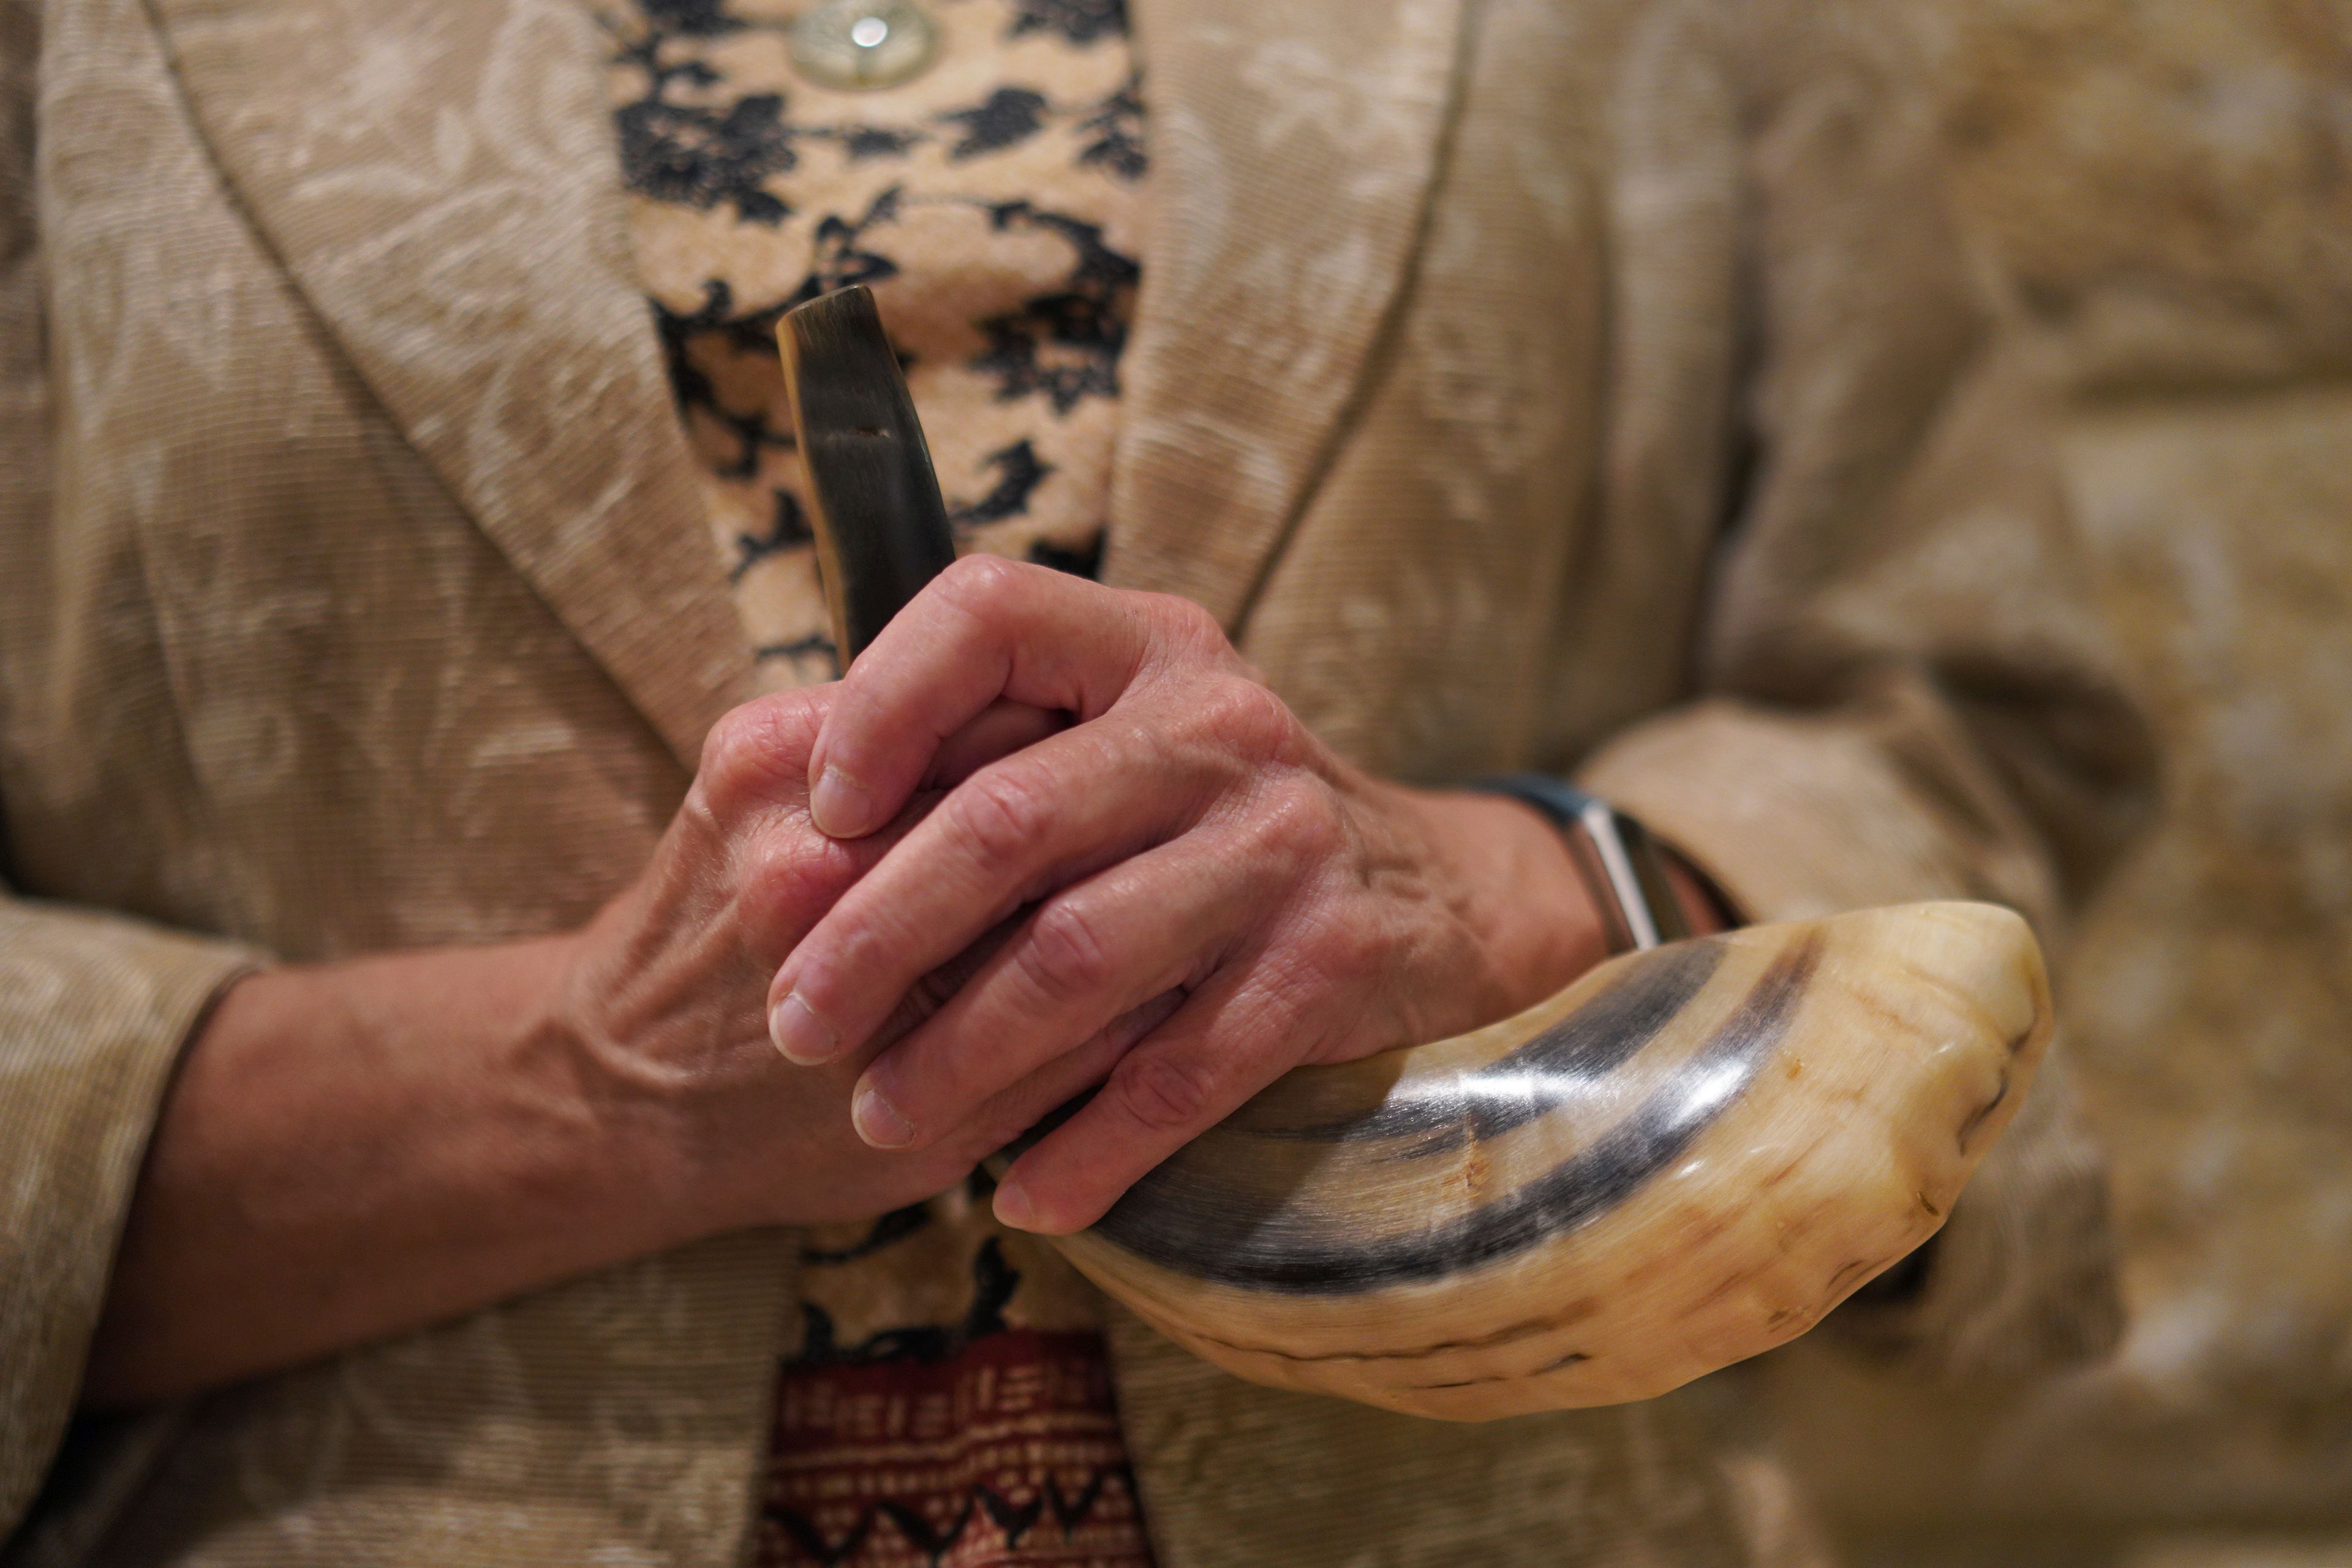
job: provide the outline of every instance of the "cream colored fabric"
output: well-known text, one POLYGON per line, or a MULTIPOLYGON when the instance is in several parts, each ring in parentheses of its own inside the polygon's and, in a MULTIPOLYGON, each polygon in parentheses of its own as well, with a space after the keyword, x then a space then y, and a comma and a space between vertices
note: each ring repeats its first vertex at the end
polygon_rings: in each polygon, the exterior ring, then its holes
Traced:
MULTIPOLYGON (((1454 779, 1498 766, 1577 767, 1681 837, 1756 911, 1989 889, 2044 913, 2087 879, 2133 814, 2142 759, 2077 589, 2029 372, 1949 216, 1933 97, 1937 8, 1678 0, 1139 0, 1133 10, 1153 96, 1153 188, 1106 571, 1212 605, 1287 699, 1351 755, 1404 777, 1454 779)), ((566 0, 50 0, 38 27, 9 0, 7 508, 0 522, 0 785, 13 885, 102 915, 12 903, 17 952, 79 955, 5 973, 10 1071, 47 1038, 76 1054, 0 1110, 6 1182, 63 1184, 102 1147, 113 1176, 73 1190, 76 1212, 6 1240, 47 1327, 0 1336, 0 1484, 16 1500, 43 1483, 137 1146, 173 1046, 247 947, 293 958, 541 931, 578 920, 635 871, 681 791, 701 731, 752 679, 631 265, 593 24, 566 0)), ((791 1281, 781 1238, 749 1236, 644 1263, 156 1418, 80 1429, 10 1550, 21 1561, 107 1563, 727 1563, 739 1552, 791 1281)), ((1227 1384, 1122 1331, 1134 1456, 1164 1565, 1752 1562, 1765 1554, 1755 1457, 1664 1408, 1465 1429, 1412 1426, 1227 1384), (1657 1510, 1580 1512, 1573 1476, 1625 1477, 1657 1510)), ((1979 1288, 1939 1263, 1930 1299, 1979 1288)))
POLYGON ((1733 1450, 1701 1426, 1696 1413, 1672 1400, 1515 1419, 1490 1428, 1463 1428, 1245 1384, 1173 1348, 1131 1317, 1123 1317, 1116 1335, 1129 1447, 1145 1456, 1146 1505, 1162 1563, 1376 1563, 1383 1568, 1453 1568, 1465 1563, 1675 1564, 1681 1568, 1769 1563, 1765 1531, 1747 1529, 1733 1450))
POLYGON ((0 1100, 5 1107, 11 1156, 0 1194, 0 1360, 6 1410, 0 1417, 0 1517, 20 1513, 62 1436, 141 1157, 182 1037, 213 993, 247 961, 233 944, 200 942, 125 921, 12 901, 0 910, 0 1100))

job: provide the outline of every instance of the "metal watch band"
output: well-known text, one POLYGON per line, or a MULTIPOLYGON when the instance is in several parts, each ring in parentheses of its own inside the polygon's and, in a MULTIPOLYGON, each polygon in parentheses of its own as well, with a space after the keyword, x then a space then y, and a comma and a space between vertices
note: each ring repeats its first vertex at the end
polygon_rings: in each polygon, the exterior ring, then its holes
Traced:
POLYGON ((1551 776, 1531 773, 1492 776, 1471 782, 1470 790, 1515 798, 1549 816, 1568 838, 1572 856, 1610 924, 1612 952, 1644 950, 1690 935, 1681 905, 1667 877, 1658 842, 1639 821, 1586 792, 1551 776))

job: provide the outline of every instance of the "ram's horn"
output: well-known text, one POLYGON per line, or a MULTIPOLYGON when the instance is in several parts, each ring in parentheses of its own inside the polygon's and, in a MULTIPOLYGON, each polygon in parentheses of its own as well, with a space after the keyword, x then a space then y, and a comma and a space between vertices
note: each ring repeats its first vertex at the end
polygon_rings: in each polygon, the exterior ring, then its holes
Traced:
POLYGON ((797 307, 779 323, 778 341, 793 409, 796 441, 809 481, 809 506, 837 657, 845 668, 927 583, 956 559, 953 536, 919 417, 869 289, 857 285, 797 307))
MULTIPOLYGON (((1948 902, 1871 910, 1674 944, 1616 959, 1536 1010, 1469 1035, 1333 1068, 1295 1071, 1144 1179, 1093 1229, 1061 1244, 1084 1272, 1171 1338, 1241 1376, 1428 1415, 1468 1419, 1647 1397, 1790 1339, 1930 1235, 2020 1100, 2050 1034, 2049 1001, 2038 948, 2021 919, 1993 906, 1948 902)), ((953 554, 920 431, 869 294, 859 287, 798 307, 779 328, 844 659, 953 554)))
POLYGON ((2021 1096, 2051 1030, 2039 948, 2018 915, 1987 904, 1937 903, 1875 910, 1691 941, 1615 959, 1536 1010, 1469 1035, 1337 1067, 1297 1069, 1148 1176, 1066 1252, 1097 1284, 1181 1344, 1243 1377, 1427 1415, 1468 1419, 1647 1397, 1789 1340, 1933 1233, 2021 1096))

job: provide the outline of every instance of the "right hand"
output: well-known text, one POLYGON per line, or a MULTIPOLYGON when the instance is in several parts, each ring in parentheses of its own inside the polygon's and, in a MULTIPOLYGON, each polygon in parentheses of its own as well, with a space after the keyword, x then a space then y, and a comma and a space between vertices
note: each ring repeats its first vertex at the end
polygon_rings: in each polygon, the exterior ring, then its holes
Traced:
POLYGON ((689 1201, 711 1231, 750 1225, 807 1224, 874 1216, 942 1191, 1097 1076, 1129 1042, 1117 1025, 1050 1081, 1029 1081, 985 1104, 951 1135, 920 1151, 877 1151, 856 1135, 850 1119, 850 1094, 866 1060, 949 996, 982 951, 936 973, 866 1050, 816 1071, 786 1064, 770 1041, 766 998, 780 963, 834 902, 963 776, 1057 728, 1056 716, 1001 702, 943 747, 922 792, 885 832, 853 841, 833 840, 813 826, 807 798, 808 759, 835 688, 820 686, 760 699, 731 711, 710 731, 694 784, 646 870, 573 939, 554 1005, 559 1029, 586 1065, 592 1103, 648 1121, 651 1136, 673 1157, 657 1162, 692 1180, 689 1201))
MULTIPOLYGON (((863 1060, 821 1073, 789 1066, 771 1046, 764 1003, 778 963, 835 900, 961 775, 1051 731, 1060 721, 1036 709, 1001 704, 961 731, 898 823, 871 838, 839 844, 814 829, 804 796, 810 751, 835 691, 829 686, 759 700, 725 717, 708 741, 698 777, 643 874, 582 931, 498 944, 403 951, 257 972, 231 984, 183 1053, 147 1150, 84 1379, 83 1399, 100 1408, 182 1396, 453 1317, 564 1279, 742 1227, 872 1217, 943 1190, 1069 1091, 1049 1084, 1025 1100, 1003 1096, 922 1152, 874 1151, 853 1131, 848 1096, 863 1060)), ((953 963, 909 996, 904 1028, 955 986, 953 963)))

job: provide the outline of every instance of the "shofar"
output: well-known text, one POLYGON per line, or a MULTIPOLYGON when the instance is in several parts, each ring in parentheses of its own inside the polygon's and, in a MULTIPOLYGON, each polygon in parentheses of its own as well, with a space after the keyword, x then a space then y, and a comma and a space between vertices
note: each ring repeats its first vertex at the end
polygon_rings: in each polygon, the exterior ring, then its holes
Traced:
MULTIPOLYGON (((1941 902, 1865 911, 1673 944, 1615 959, 1539 1007, 1471 1035, 1289 1075, 1137 1184, 1095 1228, 1060 1243, 1090 1279, 1177 1342, 1245 1379, 1465 1420, 1647 1397, 1790 1339, 1932 1233, 2022 1095, 2051 1032, 2039 948, 2020 917, 1990 905, 1941 902)), ((868 291, 856 287, 795 309, 779 328, 839 649, 849 659, 954 552, 920 428, 868 291)))
POLYGON ((1463 1037, 1335 1067, 1297 1069, 1137 1184, 1097 1226, 1062 1245, 1088 1278, 1173 1340, 1239 1376, 1426 1415, 1468 1420, 1648 1397, 1790 1339, 1933 1233, 2020 1100, 2049 1039, 2051 1014, 2040 952, 2022 919, 1993 905, 1935 902, 1745 930, 1619 957, 1531 1012, 1463 1037))

